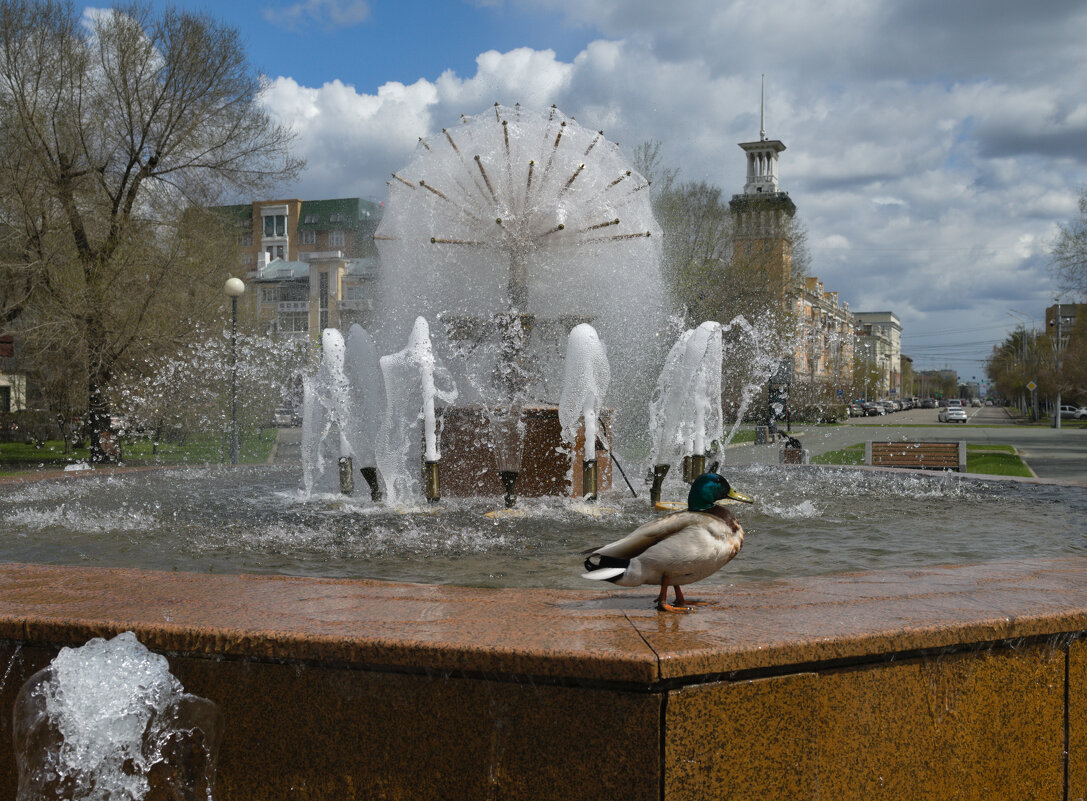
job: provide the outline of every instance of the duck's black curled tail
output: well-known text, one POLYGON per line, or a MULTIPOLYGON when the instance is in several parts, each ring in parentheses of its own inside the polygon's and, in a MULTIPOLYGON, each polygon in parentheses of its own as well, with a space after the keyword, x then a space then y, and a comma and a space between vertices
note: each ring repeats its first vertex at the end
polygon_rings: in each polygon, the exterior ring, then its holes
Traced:
POLYGON ((604 568, 620 568, 624 570, 630 565, 630 559, 607 556, 606 555, 592 554, 584 562, 585 569, 590 572, 604 568))

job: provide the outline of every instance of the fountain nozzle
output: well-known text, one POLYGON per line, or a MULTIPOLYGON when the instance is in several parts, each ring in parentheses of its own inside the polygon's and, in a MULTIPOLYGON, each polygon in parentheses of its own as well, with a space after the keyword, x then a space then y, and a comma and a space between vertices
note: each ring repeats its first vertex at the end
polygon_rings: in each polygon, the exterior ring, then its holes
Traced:
POLYGON ((373 466, 360 468, 360 472, 369 486, 371 495, 371 500, 375 502, 381 502, 383 498, 383 494, 380 488, 378 477, 377 468, 373 466))
POLYGON ((652 484, 650 492, 650 497, 651 505, 654 506, 661 500, 661 489, 665 478, 670 469, 670 464, 663 464, 653 465, 652 484))
POLYGON ((344 456, 339 458, 338 462, 339 470, 339 478, 340 490, 343 495, 352 495, 354 490, 353 469, 353 462, 351 456, 344 456))
POLYGON ((437 503, 440 499, 439 461, 431 461, 427 460, 424 465, 424 482, 427 502, 432 503, 437 503))
POLYGON ((687 483, 692 483, 699 476, 706 472, 705 467, 706 458, 705 454, 693 454, 684 457, 683 468, 683 480, 687 483))
POLYGON ((597 462, 595 459, 583 460, 582 489, 582 494, 585 499, 589 501, 596 501, 598 494, 598 479, 597 462))
POLYGON ((519 475, 519 471, 504 470, 500 470, 499 473, 505 492, 504 496, 505 508, 512 508, 516 503, 517 498, 516 493, 516 485, 519 475))

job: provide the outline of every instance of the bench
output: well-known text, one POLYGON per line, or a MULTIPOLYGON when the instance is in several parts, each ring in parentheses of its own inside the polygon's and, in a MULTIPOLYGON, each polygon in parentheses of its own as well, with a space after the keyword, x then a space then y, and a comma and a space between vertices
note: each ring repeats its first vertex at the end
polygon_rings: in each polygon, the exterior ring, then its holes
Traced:
POLYGON ((881 442, 865 441, 865 465, 921 469, 949 470, 961 472, 966 472, 966 441, 950 442, 881 442))

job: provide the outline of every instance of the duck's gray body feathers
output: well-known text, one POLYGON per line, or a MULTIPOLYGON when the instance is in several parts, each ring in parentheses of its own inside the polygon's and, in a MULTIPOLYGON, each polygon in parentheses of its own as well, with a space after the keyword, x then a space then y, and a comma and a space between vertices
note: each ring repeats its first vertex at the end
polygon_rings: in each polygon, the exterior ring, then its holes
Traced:
POLYGON ((610 581, 621 586, 636 586, 646 584, 685 585, 710 576, 737 555, 743 545, 744 533, 736 518, 725 508, 715 507, 707 512, 680 512, 648 522, 621 539, 589 552, 584 578, 610 581))

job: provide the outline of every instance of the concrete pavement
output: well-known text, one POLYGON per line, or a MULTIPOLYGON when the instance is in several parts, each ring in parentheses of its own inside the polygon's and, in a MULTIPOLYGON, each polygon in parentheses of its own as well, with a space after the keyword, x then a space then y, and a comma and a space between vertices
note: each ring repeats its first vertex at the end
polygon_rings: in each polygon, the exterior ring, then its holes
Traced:
MULTIPOLYGON (((853 418, 837 426, 792 426, 792 435, 797 436, 812 456, 871 440, 891 441, 902 440, 938 441, 948 440, 1012 445, 1039 478, 1087 486, 1087 428, 1065 427, 1059 429, 1019 424, 1001 407, 968 408, 969 421, 965 424, 937 422, 937 410, 918 409, 872 418, 853 418)), ((729 465, 777 464, 781 442, 775 445, 732 446, 728 449, 725 461, 729 465)))

